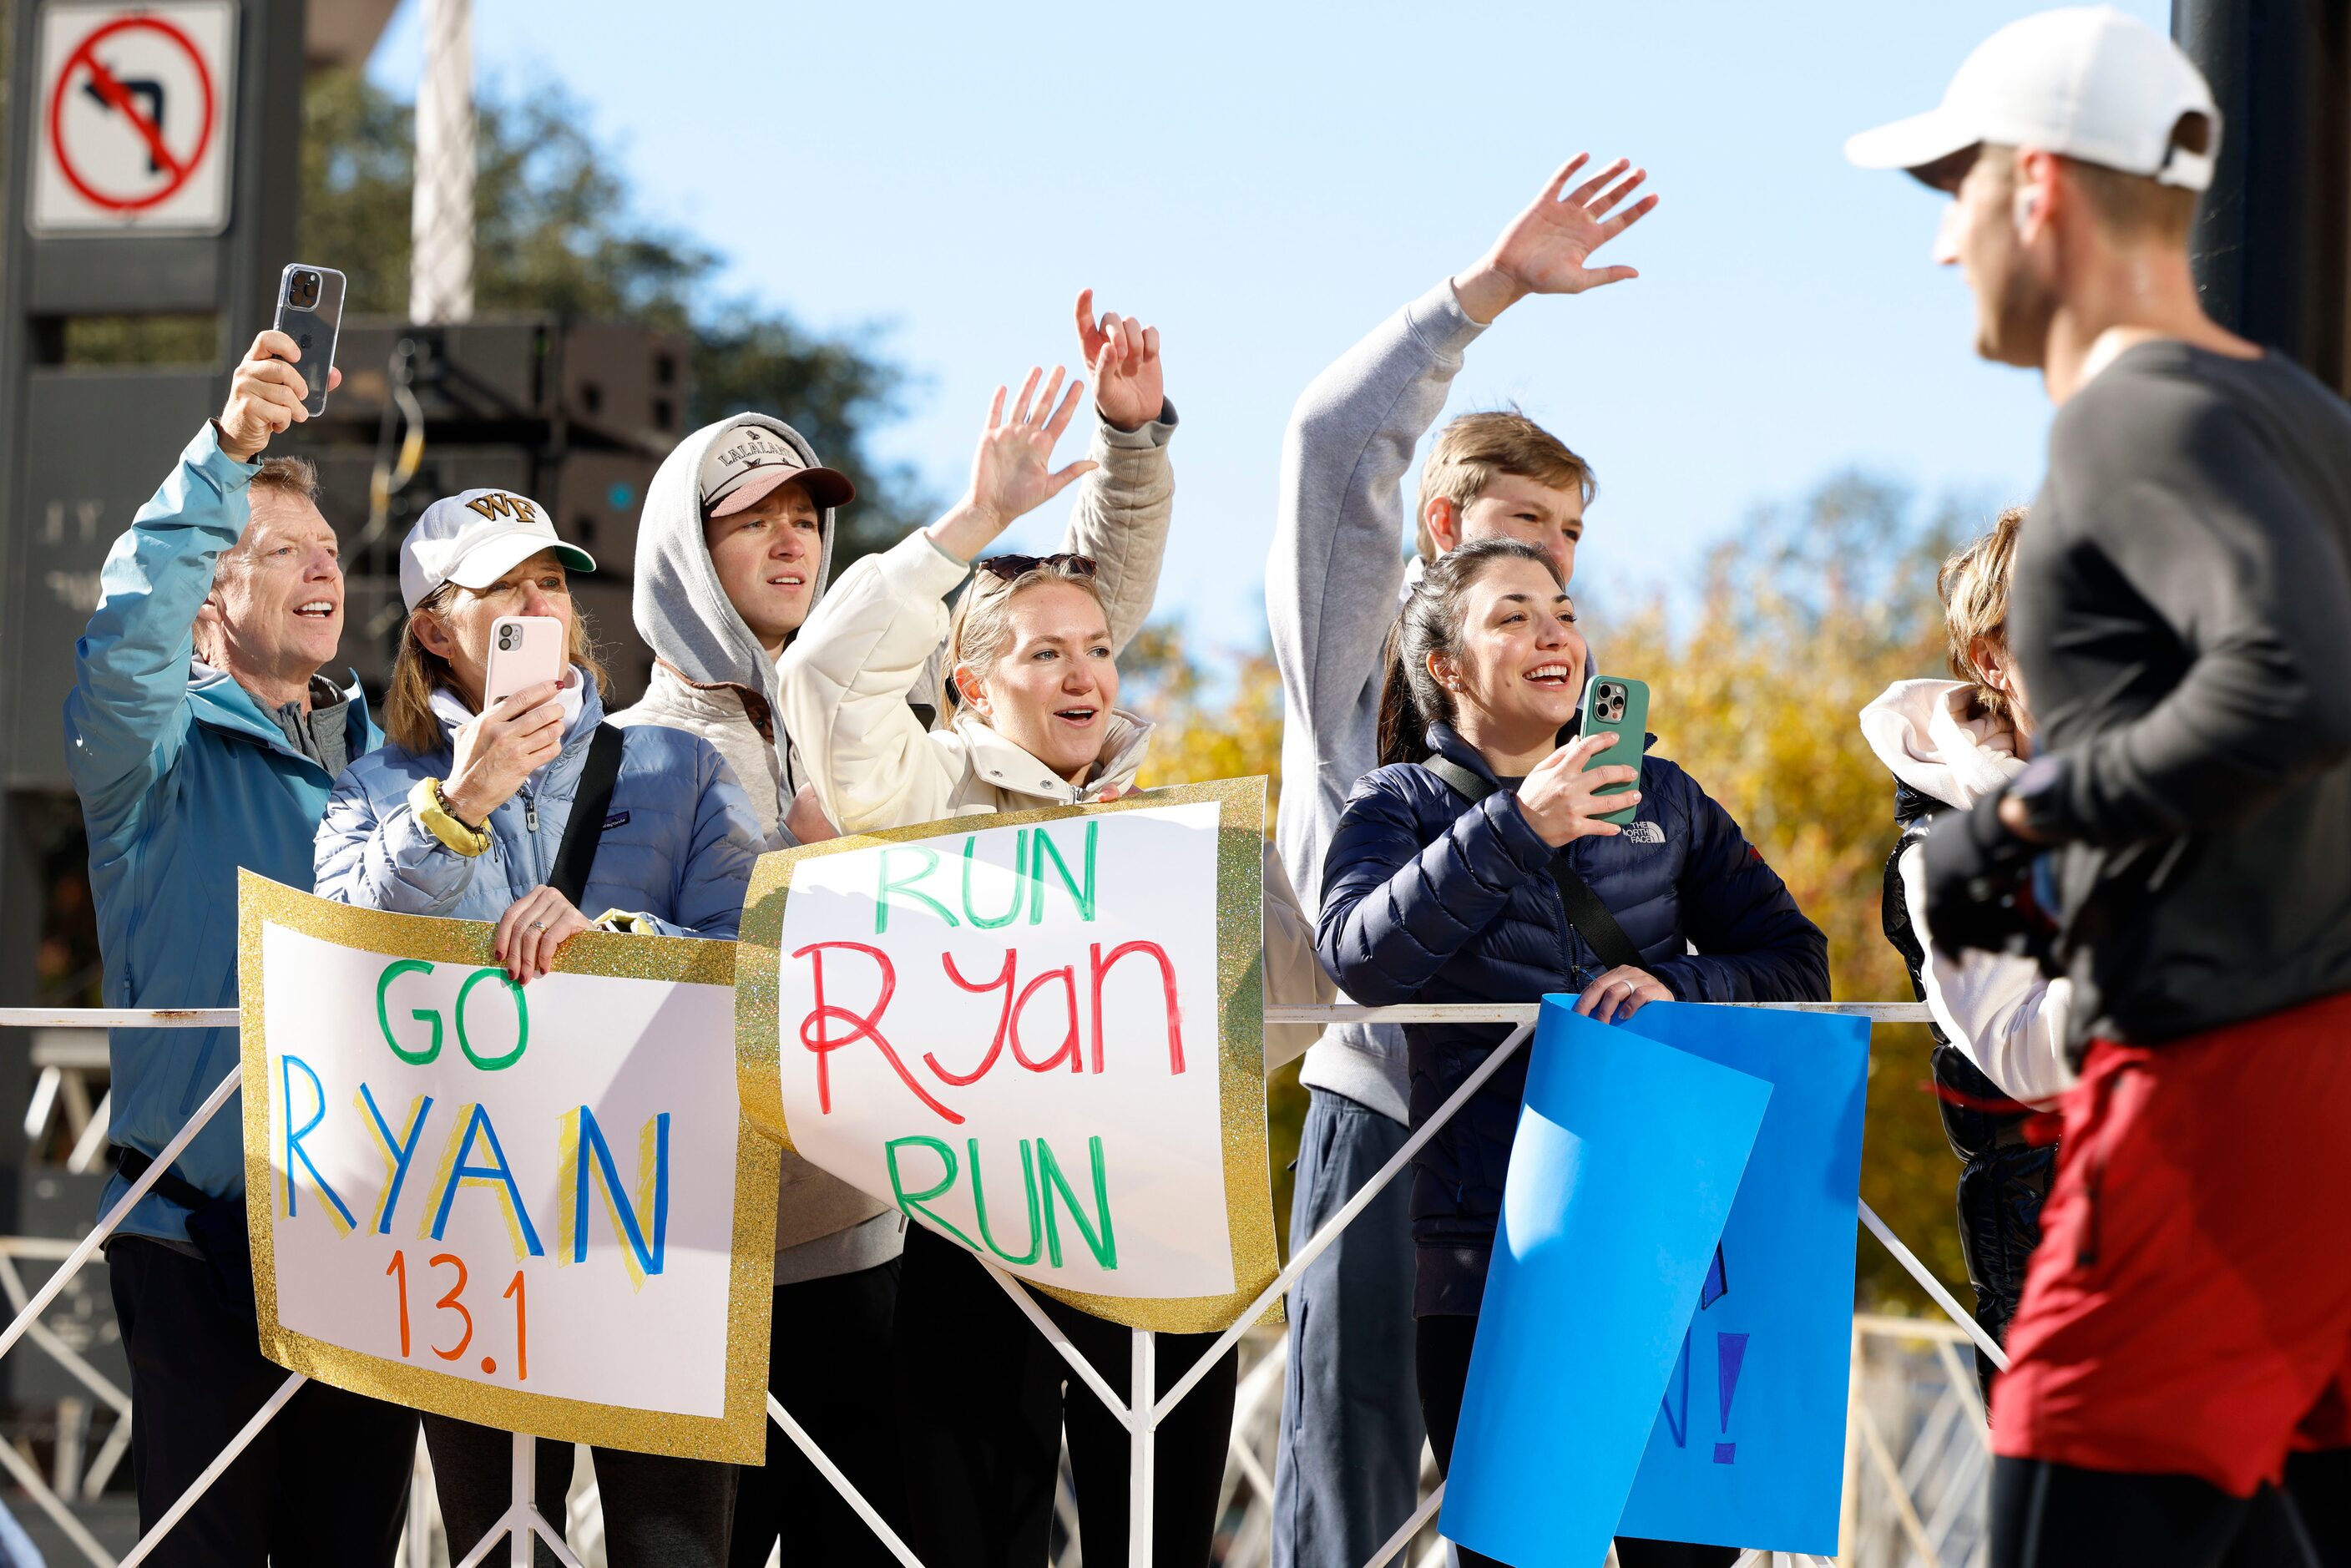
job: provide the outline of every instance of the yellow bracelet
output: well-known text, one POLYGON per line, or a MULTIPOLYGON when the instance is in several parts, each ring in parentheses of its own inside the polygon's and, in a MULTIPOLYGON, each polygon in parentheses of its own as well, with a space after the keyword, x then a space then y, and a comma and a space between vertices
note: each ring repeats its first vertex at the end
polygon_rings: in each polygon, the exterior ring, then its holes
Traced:
POLYGON ((439 778, 421 779, 409 794, 409 804, 419 823, 452 852, 469 858, 480 855, 489 848, 491 840, 486 827, 477 830, 461 821, 449 808, 439 778))

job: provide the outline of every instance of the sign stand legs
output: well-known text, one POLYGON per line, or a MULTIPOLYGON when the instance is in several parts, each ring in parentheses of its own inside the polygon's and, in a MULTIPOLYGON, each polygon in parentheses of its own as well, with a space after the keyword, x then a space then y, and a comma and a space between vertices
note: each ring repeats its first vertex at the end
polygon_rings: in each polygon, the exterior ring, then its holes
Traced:
POLYGON ((584 1568, 569 1548, 561 1533, 539 1511, 535 1501, 536 1439, 528 1434, 512 1434, 511 1500, 507 1511, 464 1559, 457 1568, 480 1568, 501 1539, 508 1542, 507 1563, 510 1568, 532 1568, 534 1534, 545 1541, 563 1568, 584 1568))
POLYGON ((1149 1568, 1153 1559, 1156 1411, 1155 1337, 1152 1330, 1132 1329, 1128 1407, 1131 1436, 1130 1495, 1130 1542, 1127 1560, 1132 1568, 1149 1568))

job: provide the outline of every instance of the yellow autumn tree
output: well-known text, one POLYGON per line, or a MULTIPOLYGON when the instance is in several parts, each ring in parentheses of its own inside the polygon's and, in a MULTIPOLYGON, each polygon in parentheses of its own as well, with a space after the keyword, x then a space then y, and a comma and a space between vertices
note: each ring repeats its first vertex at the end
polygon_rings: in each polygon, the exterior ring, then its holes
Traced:
MULTIPOLYGON (((1883 865, 1895 840, 1891 781, 1860 738, 1855 716, 1893 680, 1938 673, 1941 626, 1933 570, 1970 521, 1952 507, 1923 520, 1901 488, 1856 475, 1834 478, 1795 507, 1761 508, 1708 558, 1695 609, 1677 618, 1661 599, 1627 607, 1585 592, 1579 601, 1596 669, 1647 681, 1658 752, 1680 764, 1736 818, 1830 940, 1834 993, 1839 999, 1910 1000, 1910 981, 1880 926, 1883 865)), ((1218 657, 1213 679, 1174 627, 1148 628, 1121 662, 1137 685, 1136 704, 1158 721, 1146 784, 1265 774, 1278 791, 1282 706, 1278 675, 1266 652, 1218 657)), ((1957 1175, 1928 1085, 1927 1032, 1917 1025, 1878 1028, 1874 1036, 1862 1194, 1965 1300, 1952 1201, 1957 1175)), ((1290 1173, 1306 1100, 1290 1067, 1270 1086, 1277 1212, 1287 1225, 1290 1173)), ((1924 1308, 1926 1300, 1876 1243, 1861 1239, 1859 1295, 1865 1303, 1924 1308)))

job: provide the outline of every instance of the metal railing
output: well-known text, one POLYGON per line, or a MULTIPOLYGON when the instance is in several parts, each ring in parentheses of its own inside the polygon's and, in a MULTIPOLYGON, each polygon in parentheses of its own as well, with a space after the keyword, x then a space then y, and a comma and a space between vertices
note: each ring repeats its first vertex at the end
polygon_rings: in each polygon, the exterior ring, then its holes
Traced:
MULTIPOLYGON (((1507 1023, 1517 1027, 1320 1230, 1294 1247, 1289 1263, 1223 1334, 1155 1400, 1157 1342, 1151 1331, 1131 1330, 1129 1398, 1122 1398, 1012 1276, 982 1260, 1000 1287, 1130 1434, 1130 1563, 1141 1568, 1151 1561, 1155 1437, 1171 1412, 1437 1134, 1531 1036, 1540 1003, 1367 1008, 1351 1005, 1266 1008, 1267 1023, 1459 1021, 1507 1023)), ((128 1397, 40 1324, 40 1315, 239 1087, 242 1069, 229 1072, 89 1234, 63 1252, 57 1271, 26 1299, 5 1252, 0 1254, 0 1280, 17 1312, 0 1338, 0 1357, 29 1337, 123 1415, 105 1457, 110 1473, 132 1420, 128 1397)), ((233 1440, 119 1563, 110 1559, 21 1453, 0 1442, 0 1462, 97 1568, 136 1568, 308 1379, 291 1373, 233 1440)), ((1849 1449, 1857 1440, 1870 1464, 1865 1472, 1848 1465, 1848 1517, 1865 1473, 1885 1489, 1904 1535, 1923 1568, 1956 1568, 1972 1558, 1938 1555, 1950 1549, 1952 1511, 1942 1492, 1920 1500, 1884 1427, 1856 1392, 1849 1449)), ((569 1568, 580 1563, 531 1499, 533 1438, 517 1434, 513 1459, 514 1501, 507 1515, 456 1568, 477 1568, 502 1538, 509 1542, 509 1563, 528 1565, 534 1534, 569 1568)), ((1953 1329, 1900 1320, 1856 1320, 1856 1345, 1867 1324, 1887 1323, 1942 1344, 1954 1365, 1962 1337, 2003 1367, 2001 1350, 1865 1203, 1859 1218, 1952 1320, 1953 1329)), ((0 1009, 0 1028, 235 1028, 237 1009, 0 1009)), ((923 1568, 919 1560, 771 1393, 768 1414, 906 1568, 923 1568)), ((1928 1009, 1914 1003, 1748 1004, 1784 1010, 1857 1016, 1885 1023, 1928 1021, 1928 1009)), ((1381 1568, 1396 1560, 1435 1518, 1445 1495, 1441 1482, 1364 1568, 1381 1568)), ((1279 1412, 1279 1353, 1259 1359, 1246 1382, 1253 1399, 1236 1402, 1236 1430, 1270 1397, 1279 1412)), ((1237 1443, 1230 1451, 1243 1483, 1270 1498, 1270 1474, 1252 1452, 1237 1443)), ((1916 1457, 1921 1439, 1905 1430, 1902 1455, 1916 1457)))

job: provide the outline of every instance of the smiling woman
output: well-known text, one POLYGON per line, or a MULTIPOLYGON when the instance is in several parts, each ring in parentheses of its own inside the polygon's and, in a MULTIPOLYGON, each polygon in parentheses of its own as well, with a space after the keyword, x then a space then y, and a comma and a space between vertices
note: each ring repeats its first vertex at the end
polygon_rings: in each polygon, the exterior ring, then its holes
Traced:
MULTIPOLYGON (((1568 738, 1587 675, 1587 649, 1554 557, 1515 538, 1479 538, 1432 562, 1406 601, 1391 643, 1393 664, 1382 701, 1383 766, 1356 784, 1332 836, 1325 862, 1318 942, 1325 966, 1358 1003, 1531 1002, 1551 992, 1581 992, 1575 1009, 1606 1023, 1658 1000, 1716 1002, 1827 999, 1826 942, 1729 815, 1670 760, 1645 756, 1635 793, 1600 794, 1607 785, 1635 782, 1632 768, 1592 765, 1613 735, 1568 738), (1629 826, 1606 818, 1637 801, 1629 826)), ((1523 1056, 1506 1063, 1414 1160, 1416 1364, 1423 1416, 1440 1469, 1448 1464, 1527 1069, 1523 1056)), ((1474 1073, 1507 1031, 1505 1025, 1406 1024, 1413 1123, 1416 1128, 1474 1073)), ((1617 1555, 1630 1568, 1706 1568, 1739 1555, 1726 1549, 1620 1540, 1617 1555)))
MULTIPOLYGON (((1008 413, 1006 390, 998 388, 965 498, 930 528, 852 566, 811 615, 778 665, 782 714, 830 813, 846 832, 903 827, 950 817, 1116 800, 1134 793, 1153 727, 1117 705, 1119 683, 1105 571, 1089 554, 978 558, 1012 522, 1088 473, 1090 462, 1051 469, 1052 446, 1071 420, 1081 388, 1033 370, 1008 413), (945 634, 948 727, 931 731, 904 698, 945 634), (971 578, 951 619, 945 601, 971 578)), ((1020 1499, 1050 1496, 1061 1422, 1037 1423, 1024 1412, 1061 1404, 1062 1365, 964 1248, 919 1225, 908 1233, 892 1343, 902 1450, 934 1482, 931 1506, 909 1511, 904 1532, 921 1560, 935 1566, 1040 1560, 1046 1553, 1045 1515, 1020 1499)), ((1154 1555, 1168 1563, 1207 1561, 1234 1397, 1237 1363, 1230 1352, 1160 1430, 1154 1555)), ((1082 1394, 1067 1407, 1082 1544, 1114 1562, 1126 1542, 1126 1476, 1097 1469, 1094 1456, 1123 1452, 1104 1408, 1082 1394)), ((1332 988, 1313 960, 1304 917, 1280 863, 1267 849, 1264 863, 1264 994, 1269 1002, 1327 1001, 1332 988)), ((1128 1354, 1125 1331, 1052 1301, 1042 1309, 1116 1387, 1128 1354)), ((1216 1335, 1162 1335, 1163 1365, 1185 1367, 1206 1353, 1216 1335)), ((1316 1030, 1267 1028, 1270 1065, 1303 1051, 1316 1030)))

